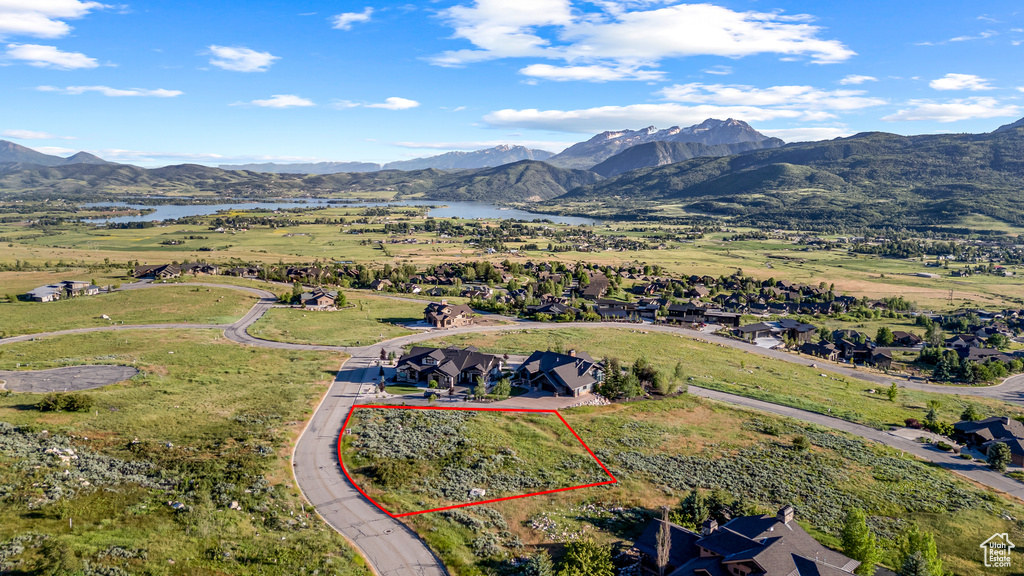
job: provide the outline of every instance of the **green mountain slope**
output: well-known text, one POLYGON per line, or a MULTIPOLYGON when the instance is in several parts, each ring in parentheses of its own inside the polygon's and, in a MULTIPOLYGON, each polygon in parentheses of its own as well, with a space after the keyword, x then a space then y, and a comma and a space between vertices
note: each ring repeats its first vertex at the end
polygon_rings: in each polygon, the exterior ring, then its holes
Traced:
POLYGON ((526 160, 493 168, 471 171, 453 173, 438 180, 427 194, 429 198, 444 200, 483 201, 490 202, 537 201, 550 199, 564 194, 569 190, 599 181, 601 177, 589 171, 561 169, 542 162, 526 160))
POLYGON ((933 135, 907 137, 883 133, 865 133, 848 138, 794 145, 721 158, 700 158, 660 167, 635 170, 595 184, 578 188, 557 199, 561 202, 608 202, 622 207, 648 200, 679 203, 691 211, 741 217, 748 222, 800 223, 817 222, 883 224, 887 222, 952 222, 969 213, 980 213, 1012 222, 1024 223, 1024 210, 1019 205, 1020 191, 1024 189, 1024 127, 985 134, 933 135))

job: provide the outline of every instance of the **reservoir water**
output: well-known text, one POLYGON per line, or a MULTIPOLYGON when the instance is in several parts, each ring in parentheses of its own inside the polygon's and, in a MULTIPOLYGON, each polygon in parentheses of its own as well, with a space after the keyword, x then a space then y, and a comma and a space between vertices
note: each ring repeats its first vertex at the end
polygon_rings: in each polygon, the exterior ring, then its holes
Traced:
POLYGON ((321 206, 350 206, 363 207, 386 206, 429 206, 428 215, 435 218, 497 219, 536 220, 549 220, 556 223, 571 225, 594 225, 600 222, 590 218, 541 214, 518 209, 502 207, 480 202, 451 202, 422 200, 379 202, 368 202, 354 201, 350 203, 336 199, 306 199, 301 202, 288 201, 270 202, 243 202, 207 205, 148 205, 114 202, 84 203, 81 207, 124 207, 138 209, 155 209, 151 214, 92 219, 98 223, 121 223, 145 221, 160 221, 191 216, 211 215, 221 211, 242 210, 275 210, 321 206))

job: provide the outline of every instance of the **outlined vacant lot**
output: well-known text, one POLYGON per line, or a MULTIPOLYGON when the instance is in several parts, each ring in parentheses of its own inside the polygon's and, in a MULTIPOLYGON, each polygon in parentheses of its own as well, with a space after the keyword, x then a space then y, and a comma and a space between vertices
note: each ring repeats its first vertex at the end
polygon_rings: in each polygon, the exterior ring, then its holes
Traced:
POLYGON ((385 513, 394 518, 611 484, 618 481, 556 410, 356 405, 349 412, 338 440, 338 457, 344 474, 359 491, 385 513))

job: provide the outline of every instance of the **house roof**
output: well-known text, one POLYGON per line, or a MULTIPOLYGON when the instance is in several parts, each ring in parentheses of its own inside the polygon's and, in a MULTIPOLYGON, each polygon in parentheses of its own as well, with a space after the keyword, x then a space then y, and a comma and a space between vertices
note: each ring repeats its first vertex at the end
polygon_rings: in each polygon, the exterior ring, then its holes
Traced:
POLYGON ((1011 439, 1013 438, 1024 439, 1024 423, 1008 417, 997 417, 988 418, 978 421, 962 421, 955 424, 954 429, 958 432, 965 434, 976 434, 987 440, 1000 439, 1011 439))
POLYGON ((489 372, 495 365, 500 364, 500 360, 497 356, 480 353, 476 347, 469 347, 464 349, 450 348, 444 349, 425 347, 413 347, 408 354, 403 355, 398 361, 397 366, 403 368, 412 369, 422 374, 428 374, 434 371, 439 371, 456 379, 463 371, 475 369, 483 373, 489 372), (428 356, 436 362, 433 364, 428 364, 424 361, 428 356))
MULTIPOLYGON (((680 567, 693 557, 700 554, 695 544, 701 536, 674 523, 668 522, 669 531, 671 543, 669 559, 669 564, 676 567, 680 567)), ((651 522, 642 534, 635 542, 635 548, 642 553, 657 559, 657 543, 658 535, 665 521, 658 519, 651 522)))
POLYGON ((519 370, 524 370, 529 374, 531 379, 540 374, 544 374, 555 383, 560 384, 572 390, 596 383, 596 378, 589 373, 596 365, 594 359, 585 353, 579 353, 574 356, 547 351, 546 352, 536 351, 522 364, 519 370))

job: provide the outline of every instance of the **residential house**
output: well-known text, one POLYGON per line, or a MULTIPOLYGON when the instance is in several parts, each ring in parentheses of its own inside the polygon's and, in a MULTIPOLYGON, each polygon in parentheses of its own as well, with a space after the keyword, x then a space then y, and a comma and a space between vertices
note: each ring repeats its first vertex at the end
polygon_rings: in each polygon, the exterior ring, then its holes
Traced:
POLYGON ((339 292, 333 291, 326 291, 321 288, 316 288, 309 292, 300 295, 300 302, 301 306, 307 309, 317 311, 332 310, 336 309, 336 303, 339 292))
POLYGON ((27 293, 29 299, 36 302, 50 302, 62 299, 96 295, 100 293, 100 288, 87 281, 63 281, 58 283, 37 288, 32 290, 27 293))
POLYGON ((444 299, 439 303, 431 303, 426 306, 424 313, 425 319, 428 323, 437 328, 449 328, 470 325, 473 321, 473 310, 467 305, 450 305, 444 299))
POLYGON ((373 281, 370 285, 370 289, 377 291, 382 291, 386 290, 394 284, 390 280, 386 279, 379 279, 373 281))
POLYGON ((810 342, 806 342, 801 345, 800 350, 802 353, 815 356, 832 361, 837 361, 840 353, 840 350, 834 344, 825 342, 816 344, 810 342))
POLYGON ((540 305, 530 305, 526 306, 526 312, 532 315, 541 314, 546 314, 552 316, 559 316, 568 313, 576 317, 580 313, 579 309, 567 305, 560 302, 548 302, 540 305))
POLYGON ((910 332, 902 331, 893 331, 894 343, 893 341, 894 346, 911 348, 921 346, 923 343, 923 339, 915 334, 910 332))
POLYGON ((733 330, 734 335, 740 338, 752 341, 762 338, 767 338, 774 335, 776 328, 773 326, 763 322, 739 327, 733 330))
POLYGON ((261 270, 259 267, 235 267, 227 270, 226 274, 233 276, 247 278, 257 278, 261 270))
MULTIPOLYGON (((668 576, 850 576, 861 563, 823 546, 794 521, 794 508, 786 505, 775 515, 735 517, 721 526, 713 519, 705 521, 699 534, 674 524, 669 525, 670 543, 668 576)), ((645 574, 658 574, 657 557, 657 542, 664 520, 654 520, 636 542, 635 549, 642 555, 641 568, 645 574)))
POLYGON ((474 385, 480 377, 486 382, 499 376, 502 368, 502 359, 498 356, 480 353, 474 346, 463 349, 452 348, 444 349, 424 347, 413 347, 408 354, 403 355, 397 362, 396 380, 400 382, 423 384, 429 385, 433 383, 436 388, 449 389, 457 385, 474 385))
POLYGON ((166 279, 181 277, 181 267, 176 264, 164 264, 162 265, 146 265, 136 266, 133 273, 134 277, 139 278, 166 279))
POLYGON ((589 283, 580 293, 581 297, 586 299, 595 301, 603 297, 610 287, 610 283, 607 277, 602 273, 591 273, 589 276, 589 283))
POLYGON ((219 267, 215 265, 204 263, 194 263, 181 266, 181 272, 192 274, 193 276, 200 275, 216 275, 219 271, 219 267))
POLYGON ((600 365, 587 354, 572 351, 568 354, 561 354, 549 351, 545 352, 536 351, 524 362, 516 372, 516 379, 525 386, 543 390, 560 395, 577 397, 590 394, 603 378, 603 371, 600 365))
POLYGON ((889 370, 891 367, 893 359, 891 353, 887 351, 876 351, 870 355, 870 363, 877 368, 884 370, 889 370))
POLYGON ((985 452, 993 443, 1002 443, 1007 444, 1011 452, 1011 464, 1018 466, 1024 466, 1024 423, 1008 417, 992 417, 979 421, 962 421, 954 424, 954 439, 965 444, 974 446, 985 452))

